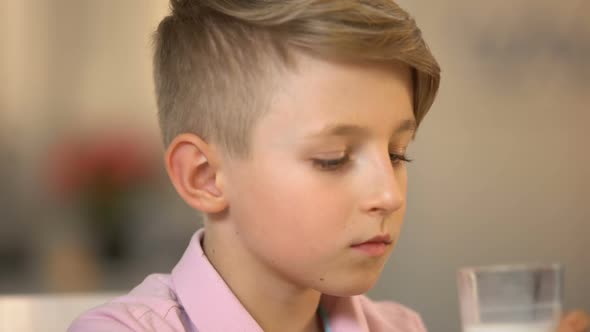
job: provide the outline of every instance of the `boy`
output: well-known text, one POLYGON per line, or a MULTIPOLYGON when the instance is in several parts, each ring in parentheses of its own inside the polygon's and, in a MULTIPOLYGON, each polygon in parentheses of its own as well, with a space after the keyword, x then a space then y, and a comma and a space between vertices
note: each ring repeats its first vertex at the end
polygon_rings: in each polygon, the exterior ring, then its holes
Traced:
POLYGON ((128 295, 86 313, 73 324, 69 331, 334 331, 426 331, 417 313, 395 303, 376 303, 361 295, 374 285, 399 236, 404 213, 407 184, 406 150, 419 124, 433 103, 440 81, 439 68, 411 17, 390 0, 265 0, 171 0, 171 15, 164 19, 157 30, 154 62, 159 118, 167 150, 165 159, 167 171, 179 195, 192 207, 206 214, 205 227, 194 235, 185 254, 170 275, 151 275, 128 295))

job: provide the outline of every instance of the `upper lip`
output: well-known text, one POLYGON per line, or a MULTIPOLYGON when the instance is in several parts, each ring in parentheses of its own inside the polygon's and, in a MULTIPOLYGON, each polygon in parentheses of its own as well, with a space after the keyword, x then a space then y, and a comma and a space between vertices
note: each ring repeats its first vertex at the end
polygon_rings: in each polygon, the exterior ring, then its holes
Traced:
POLYGON ((383 243, 390 244, 392 243, 391 236, 388 234, 381 234, 383 235, 379 235, 375 236, 372 238, 363 242, 352 245, 355 246, 370 243, 383 243))

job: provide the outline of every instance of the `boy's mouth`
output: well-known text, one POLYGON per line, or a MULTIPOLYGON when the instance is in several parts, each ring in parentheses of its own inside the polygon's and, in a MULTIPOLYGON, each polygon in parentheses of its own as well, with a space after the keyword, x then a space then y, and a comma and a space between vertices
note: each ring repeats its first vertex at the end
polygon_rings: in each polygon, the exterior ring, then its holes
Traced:
POLYGON ((387 234, 382 234, 380 235, 374 236, 374 237, 370 239, 360 243, 354 244, 352 245, 353 247, 366 244, 375 243, 380 244, 378 243, 388 244, 392 244, 391 235, 387 234))
POLYGON ((379 235, 372 238, 364 242, 356 244, 351 245, 351 248, 358 250, 365 254, 373 257, 377 256, 381 256, 386 253, 388 248, 392 242, 390 234, 382 234, 384 235, 379 235))

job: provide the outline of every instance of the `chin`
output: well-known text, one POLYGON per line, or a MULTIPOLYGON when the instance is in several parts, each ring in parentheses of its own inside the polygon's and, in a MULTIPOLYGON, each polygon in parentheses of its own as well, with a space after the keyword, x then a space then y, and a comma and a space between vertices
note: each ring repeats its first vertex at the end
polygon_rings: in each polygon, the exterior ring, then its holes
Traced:
POLYGON ((342 278, 338 280, 331 280, 324 284, 320 285, 318 289, 321 293, 333 296, 344 297, 359 295, 363 294, 367 292, 374 287, 378 279, 379 275, 379 274, 373 276, 360 276, 360 278, 342 278))

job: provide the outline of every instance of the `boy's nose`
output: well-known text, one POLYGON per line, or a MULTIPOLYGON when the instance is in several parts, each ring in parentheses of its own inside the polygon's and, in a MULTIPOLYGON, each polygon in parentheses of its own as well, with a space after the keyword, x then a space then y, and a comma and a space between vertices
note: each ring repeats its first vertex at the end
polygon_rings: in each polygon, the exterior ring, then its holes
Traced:
POLYGON ((375 163, 375 167, 372 171, 372 175, 367 182, 366 195, 362 205, 363 212, 382 216, 387 216, 401 208, 404 204, 405 200, 405 196, 402 184, 396 175, 396 170, 392 166, 388 156, 386 162, 381 162, 375 163))

